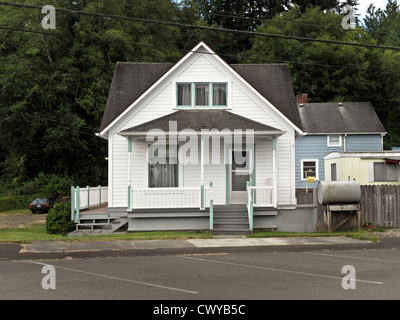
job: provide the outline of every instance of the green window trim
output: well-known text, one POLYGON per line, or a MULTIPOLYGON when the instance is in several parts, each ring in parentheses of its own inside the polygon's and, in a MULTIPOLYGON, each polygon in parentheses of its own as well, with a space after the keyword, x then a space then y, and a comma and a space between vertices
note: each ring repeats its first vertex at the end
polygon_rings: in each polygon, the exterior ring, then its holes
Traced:
POLYGON ((191 82, 193 83, 185 82, 176 82, 176 107, 184 109, 184 108, 213 109, 213 108, 218 109, 228 108, 228 82, 191 82), (202 85, 207 85, 208 89, 207 104, 197 104, 197 87, 202 85), (225 85, 225 98, 221 100, 225 100, 225 104, 214 104, 215 99, 215 95, 214 90, 216 85, 225 85), (182 103, 183 98, 180 98, 180 87, 184 85, 190 85, 190 100, 191 104, 190 105, 182 103))
POLYGON ((183 83, 177 83, 176 86, 176 106, 180 108, 191 108, 193 104, 193 95, 194 97, 193 90, 193 83, 185 82, 181 82, 183 83), (189 101, 190 99, 190 104, 178 104, 180 103, 179 98, 179 87, 185 85, 190 85, 190 96, 189 101))
MULTIPOLYGON (((178 144, 176 149, 176 159, 177 163, 173 165, 176 165, 176 186, 174 187, 180 187, 181 183, 180 182, 180 168, 179 155, 179 151, 180 145, 178 144)), ((152 186, 151 185, 151 165, 148 161, 147 166, 147 184, 148 188, 157 188, 152 186)), ((149 156, 148 151, 149 153, 150 144, 149 144, 146 151, 147 155, 148 158, 149 156)), ((168 156, 169 154, 169 145, 167 145, 167 154, 168 156)), ((168 159, 170 158, 167 156, 167 160, 168 159)), ((164 187, 167 188, 171 188, 169 187, 164 187)))
POLYGON ((211 84, 211 100, 210 102, 213 108, 227 108, 228 104, 228 84, 223 82, 214 82, 212 83, 211 84), (217 85, 225 85, 225 104, 214 104, 214 86, 216 86, 217 85))

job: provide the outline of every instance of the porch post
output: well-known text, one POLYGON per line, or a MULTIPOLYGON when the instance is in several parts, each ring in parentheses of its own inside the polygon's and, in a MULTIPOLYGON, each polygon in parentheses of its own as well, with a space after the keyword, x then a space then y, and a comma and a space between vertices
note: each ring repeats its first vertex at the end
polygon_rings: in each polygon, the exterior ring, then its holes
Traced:
POLYGON ((272 144, 273 162, 273 207, 276 208, 277 206, 277 174, 276 155, 276 136, 273 136, 272 139, 272 144))
POLYGON ((131 137, 128 137, 128 193, 127 197, 128 196, 127 200, 128 204, 127 203, 128 210, 131 210, 131 163, 132 145, 132 141, 131 137))
POLYGON ((76 188, 76 197, 75 199, 76 209, 75 222, 78 223, 80 214, 80 188, 78 185, 76 188))
POLYGON ((204 184, 204 138, 202 135, 201 140, 201 175, 200 180, 201 180, 200 201, 200 209, 203 210, 205 209, 204 184))
POLYGON ((75 209, 75 187, 73 186, 71 186, 71 199, 70 197, 71 201, 71 220, 74 221, 75 209))
POLYGON ((213 228, 213 191, 212 193, 213 182, 210 182, 210 186, 209 193, 210 201, 209 214, 210 212, 209 228, 212 232, 213 228))

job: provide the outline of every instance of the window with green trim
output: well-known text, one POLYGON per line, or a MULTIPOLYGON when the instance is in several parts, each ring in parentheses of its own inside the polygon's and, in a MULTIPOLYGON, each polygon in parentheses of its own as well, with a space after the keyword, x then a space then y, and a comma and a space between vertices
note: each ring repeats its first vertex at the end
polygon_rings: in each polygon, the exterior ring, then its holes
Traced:
POLYGON ((177 83, 177 107, 191 107, 202 108, 223 107, 227 107, 227 83, 177 83))
POLYGON ((148 164, 149 188, 160 188, 177 187, 179 186, 178 177, 178 166, 177 155, 178 155, 176 147, 165 146, 167 148, 160 148, 150 145, 148 151, 148 164))

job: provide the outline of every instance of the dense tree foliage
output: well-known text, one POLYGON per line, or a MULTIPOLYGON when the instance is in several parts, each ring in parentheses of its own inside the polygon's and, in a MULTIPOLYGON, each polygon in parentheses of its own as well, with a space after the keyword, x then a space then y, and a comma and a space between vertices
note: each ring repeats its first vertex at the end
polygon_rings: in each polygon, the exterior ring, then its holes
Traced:
MULTIPOLYGON (((372 4, 363 23, 355 29, 342 29, 341 23, 344 16, 341 10, 345 4, 356 4, 353 0, 342 1, 332 0, 271 0, 265 1, 187 0, 176 2, 169 0, 120 0, 116 1, 106 0, 56 0, 53 5, 57 8, 174 22, 182 25, 167 25, 61 12, 57 12, 56 30, 45 30, 41 27, 42 13, 39 9, 13 7, 0 5, 0 175, 2 183, 19 187, 27 181, 31 181, 41 173, 69 177, 75 184, 88 185, 107 184, 107 142, 96 136, 104 110, 115 64, 119 61, 158 62, 175 62, 202 39, 228 63, 285 63, 289 64, 296 93, 308 93, 311 101, 371 101, 388 132, 385 142, 385 147, 400 146, 400 51, 293 40, 288 40, 202 29, 186 28, 183 24, 322 39, 400 47, 400 8, 395 0, 390 0, 384 10, 377 9, 372 4)), ((43 6, 52 1, 28 0, 23 3, 43 6)))

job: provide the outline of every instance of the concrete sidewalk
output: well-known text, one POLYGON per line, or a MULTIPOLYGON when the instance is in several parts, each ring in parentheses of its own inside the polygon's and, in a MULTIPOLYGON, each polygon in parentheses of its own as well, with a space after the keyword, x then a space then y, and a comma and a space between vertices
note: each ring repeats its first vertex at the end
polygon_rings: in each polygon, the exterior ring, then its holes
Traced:
POLYGON ((32 243, 24 246, 20 253, 57 252, 74 252, 120 250, 139 250, 154 249, 177 248, 217 248, 266 246, 296 246, 319 245, 358 244, 366 243, 367 242, 344 237, 292 237, 276 238, 226 238, 204 239, 172 240, 152 240, 108 241, 78 242, 53 242, 41 241, 32 243))

